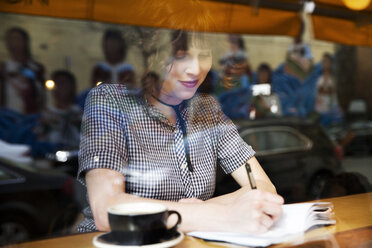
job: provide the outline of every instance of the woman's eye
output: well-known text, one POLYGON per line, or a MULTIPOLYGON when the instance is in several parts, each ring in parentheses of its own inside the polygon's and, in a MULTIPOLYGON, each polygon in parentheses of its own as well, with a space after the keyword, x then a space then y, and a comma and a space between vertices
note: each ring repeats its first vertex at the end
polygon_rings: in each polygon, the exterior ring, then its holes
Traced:
POLYGON ((199 59, 208 59, 212 56, 211 55, 210 53, 201 53, 203 54, 199 54, 199 59))
POLYGON ((177 51, 174 57, 176 58, 174 59, 182 59, 186 57, 187 55, 186 51, 178 50, 180 51, 177 51))

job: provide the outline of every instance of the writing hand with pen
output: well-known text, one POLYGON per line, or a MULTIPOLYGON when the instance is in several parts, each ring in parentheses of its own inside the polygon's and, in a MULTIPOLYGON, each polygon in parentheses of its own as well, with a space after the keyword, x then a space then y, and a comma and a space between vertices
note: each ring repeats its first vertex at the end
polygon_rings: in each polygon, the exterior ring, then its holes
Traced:
POLYGON ((256 169, 255 164, 258 161, 254 158, 249 160, 250 163, 246 162, 241 168, 247 171, 245 178, 236 178, 239 183, 243 186, 238 190, 231 194, 231 200, 228 204, 228 208, 230 209, 228 217, 230 219, 229 223, 230 225, 229 230, 243 233, 256 234, 263 233, 269 230, 280 217, 282 213, 282 206, 284 202, 284 199, 276 193, 275 187, 271 184, 267 184, 265 178, 261 178, 261 174, 256 169))

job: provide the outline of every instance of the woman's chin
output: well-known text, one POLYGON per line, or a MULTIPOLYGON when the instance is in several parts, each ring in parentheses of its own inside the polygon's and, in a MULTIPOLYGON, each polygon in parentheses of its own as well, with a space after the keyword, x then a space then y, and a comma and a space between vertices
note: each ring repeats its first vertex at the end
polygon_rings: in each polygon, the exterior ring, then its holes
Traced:
POLYGON ((179 98, 183 100, 187 100, 191 98, 195 95, 196 91, 196 88, 195 90, 188 92, 184 92, 181 94, 180 94, 179 98))

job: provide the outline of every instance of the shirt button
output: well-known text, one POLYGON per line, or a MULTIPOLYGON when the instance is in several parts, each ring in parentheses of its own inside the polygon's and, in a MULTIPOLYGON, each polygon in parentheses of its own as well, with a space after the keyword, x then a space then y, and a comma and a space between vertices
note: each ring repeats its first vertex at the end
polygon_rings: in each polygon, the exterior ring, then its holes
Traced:
POLYGON ((187 166, 186 162, 185 164, 184 162, 181 166, 182 169, 185 169, 187 166))
POLYGON ((94 156, 93 160, 95 161, 93 162, 98 162, 99 160, 99 156, 94 156))

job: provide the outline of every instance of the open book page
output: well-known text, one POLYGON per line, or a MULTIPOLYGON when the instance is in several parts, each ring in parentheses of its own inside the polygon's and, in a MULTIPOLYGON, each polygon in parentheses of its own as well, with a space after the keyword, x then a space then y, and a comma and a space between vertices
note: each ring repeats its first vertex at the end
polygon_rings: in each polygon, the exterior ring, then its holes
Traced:
POLYGON ((304 233, 308 229, 315 225, 335 224, 335 221, 331 217, 332 209, 332 205, 329 203, 318 202, 320 203, 307 203, 289 204, 283 205, 283 213, 281 217, 273 226, 269 231, 263 234, 255 235, 251 235, 227 232, 192 232, 187 234, 189 235, 207 240, 220 241, 249 246, 267 246, 271 244, 275 244, 284 242, 304 233))

